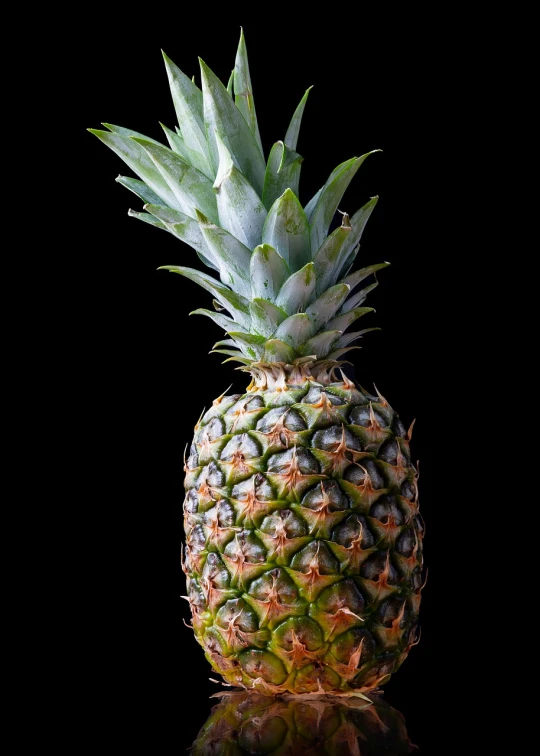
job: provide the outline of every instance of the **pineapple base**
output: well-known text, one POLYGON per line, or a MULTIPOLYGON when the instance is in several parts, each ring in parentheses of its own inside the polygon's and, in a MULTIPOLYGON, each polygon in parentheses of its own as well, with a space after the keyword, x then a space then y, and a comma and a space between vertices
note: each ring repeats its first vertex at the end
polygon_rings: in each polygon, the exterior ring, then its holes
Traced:
POLYGON ((373 396, 344 377, 335 377, 336 363, 306 359, 295 365, 257 363, 249 368, 253 379, 245 395, 220 396, 196 426, 194 439, 186 465, 184 517, 187 544, 183 563, 195 635, 212 667, 230 685, 270 695, 338 692, 347 694, 367 692, 384 684, 416 643, 422 579, 422 538, 424 529, 418 506, 417 472, 410 459, 410 434, 382 395, 373 396))

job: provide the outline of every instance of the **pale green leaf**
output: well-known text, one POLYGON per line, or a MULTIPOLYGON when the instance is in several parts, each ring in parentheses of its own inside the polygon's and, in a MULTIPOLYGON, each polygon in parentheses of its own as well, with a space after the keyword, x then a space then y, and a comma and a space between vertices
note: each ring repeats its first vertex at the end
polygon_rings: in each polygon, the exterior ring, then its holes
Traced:
POLYGON ((225 360, 227 362, 235 360, 244 364, 249 365, 253 362, 253 360, 243 356, 242 352, 233 350, 221 349, 214 349, 209 353, 217 353, 226 355, 230 355, 231 359, 225 360))
POLYGON ((313 332, 321 330, 326 324, 338 311, 346 299, 350 291, 350 286, 343 284, 338 284, 328 289, 311 304, 306 310, 306 314, 313 323, 314 327, 313 332))
POLYGON ((291 150, 296 150, 300 127, 303 114, 309 93, 312 87, 309 87, 306 91, 295 111, 285 137, 284 142, 291 150))
POLYGON ((176 237, 196 250, 197 254, 204 264, 213 269, 219 271, 219 267, 205 241, 197 221, 183 213, 172 209, 157 205, 151 204, 147 204, 143 208, 164 223, 167 229, 176 237))
POLYGON ((131 191, 146 203, 160 205, 162 201, 144 182, 130 177, 126 177, 119 175, 116 179, 117 182, 131 191))
POLYGON ((265 163, 263 155, 255 138, 242 114, 236 106, 226 88, 200 58, 205 126, 213 167, 217 170, 219 163, 219 154, 217 140, 217 135, 221 138, 242 173, 261 197, 263 188, 265 168, 265 163))
POLYGON ((266 208, 270 208, 276 200, 279 197, 284 193, 286 189, 291 189, 294 194, 298 195, 299 180, 302 160, 303 162, 303 157, 288 147, 281 141, 274 143, 269 156, 264 179, 263 202, 266 208))
POLYGON ((234 236, 224 229, 213 224, 203 214, 196 210, 199 226, 207 246, 212 253, 212 259, 218 264, 222 282, 240 294, 249 298, 251 297, 251 284, 249 276, 251 253, 249 249, 245 246, 234 236))
POLYGON ((363 335, 369 332, 373 331, 377 331, 382 330, 378 327, 370 327, 372 328, 361 329, 363 330, 343 334, 335 346, 338 348, 342 348, 347 346, 356 340, 363 337, 363 335))
POLYGON ((276 305, 264 299, 257 298, 252 301, 250 306, 251 326, 250 330, 255 332, 265 337, 270 337, 276 330, 279 324, 288 317, 286 312, 276 305))
POLYGON ((201 92, 195 84, 163 53, 166 68, 174 106, 182 136, 190 157, 190 163, 207 177, 213 179, 213 173, 209 149, 206 137, 206 132, 203 115, 203 97, 201 92))
POLYGON ((314 355, 319 359, 326 356, 334 343, 341 335, 341 331, 337 330, 329 330, 318 334, 301 346, 300 353, 303 355, 314 355))
POLYGON ((232 98, 234 95, 233 89, 234 77, 234 69, 233 69, 229 78, 227 86, 227 91, 230 95, 232 98))
POLYGON ((148 213, 144 212, 137 212, 130 209, 128 211, 128 216, 137 218, 148 224, 153 226, 164 230, 168 230, 165 224, 160 221, 156 218, 148 213))
POLYGON ((325 185, 310 218, 311 234, 311 246, 313 255, 319 249, 325 238, 336 211, 345 191, 359 168, 368 156, 377 150, 345 162, 341 166, 341 170, 332 178, 325 185))
POLYGON ((200 210, 214 222, 218 223, 218 214, 215 194, 211 183, 207 177, 172 151, 164 147, 155 145, 147 141, 133 138, 147 153, 175 195, 181 211, 194 218, 196 209, 200 210))
POLYGON ((184 276, 193 281, 214 295, 223 308, 228 310, 236 322, 243 327, 249 329, 250 325, 249 305, 249 301, 234 292, 211 277, 206 274, 196 270, 179 266, 162 266, 158 269, 165 269, 184 276))
POLYGON ((199 308, 188 314, 192 315, 197 314, 206 316, 213 320, 216 324, 228 332, 235 331, 237 334, 238 332, 247 333, 237 322, 229 318, 221 313, 202 308, 199 308))
POLYGON ((141 133, 127 128, 108 123, 102 123, 103 127, 104 126, 112 132, 126 137, 136 137, 144 139, 153 143, 160 146, 163 146, 163 144, 157 140, 156 140, 141 133))
POLYGON ((301 269, 289 277, 282 287, 277 297, 276 304, 290 315, 304 310, 311 300, 315 291, 316 283, 316 277, 314 265, 311 261, 301 269))
POLYGON ((297 349, 315 333, 316 329, 311 319, 304 313, 299 313, 289 317, 280 324, 274 335, 275 338, 284 341, 295 349, 297 349))
POLYGON ((171 150, 172 150, 181 157, 188 162, 191 162, 191 157, 189 151, 186 146, 183 137, 176 132, 174 132, 162 123, 160 123, 168 141, 171 150))
POLYGON ((270 209, 263 228, 262 235, 263 241, 275 248, 288 265, 291 272, 295 272, 311 261, 309 226, 305 214, 299 201, 291 189, 286 189, 284 193, 275 201, 270 209))
POLYGON ((297 356, 296 352, 286 343, 277 339, 271 339, 266 342, 264 351, 262 357, 262 361, 267 362, 278 362, 291 363, 297 356))
POLYGON ((261 154, 264 154, 258 126, 253 96, 252 87, 245 41, 243 30, 242 29, 236 57, 234 72, 234 87, 235 103, 247 122, 260 150, 261 154))
POLYGON ((266 340, 264 337, 254 334, 246 334, 239 332, 228 332, 233 338, 235 343, 247 356, 251 356, 255 358, 261 358, 266 340))
POLYGON ((313 260, 317 274, 317 293, 321 293, 335 282, 339 261, 342 256, 342 250, 351 232, 351 227, 342 225, 333 231, 331 235, 325 238, 324 242, 314 256, 313 260))
POLYGON ((354 272, 342 279, 341 283, 347 284, 351 287, 351 291, 363 280, 373 273, 384 268, 389 266, 390 262, 383 262, 385 263, 376 264, 365 267, 354 272))
POLYGON ((101 130, 89 129, 89 131, 97 137, 123 159, 126 164, 139 176, 158 197, 160 201, 173 208, 182 210, 183 206, 179 202, 169 186, 147 153, 133 138, 116 133, 101 130))
POLYGON ((347 353, 352 350, 361 349, 361 346, 348 346, 348 347, 337 349, 332 351, 326 355, 326 359, 331 360, 340 360, 347 353))
POLYGON ((279 291, 290 273, 287 265, 284 260, 273 247, 268 244, 264 244, 256 247, 251 257, 250 264, 250 274, 252 298, 263 298, 271 301, 275 301, 279 291))
POLYGON ((339 259, 336 261, 334 281, 338 279, 341 275, 345 275, 347 271, 354 262, 359 248, 359 244, 365 227, 378 201, 378 196, 372 198, 361 208, 353 215, 349 222, 351 227, 351 231, 340 253, 339 259))
POLYGON ((344 303, 341 312, 346 312, 352 309, 361 305, 365 300, 368 294, 379 285, 377 281, 375 282, 365 287, 357 293, 344 303))
POLYGON ((233 157, 219 135, 216 136, 220 158, 218 171, 214 185, 217 197, 217 204, 219 215, 219 225, 231 233, 251 250, 261 242, 263 225, 266 218, 267 212, 255 190, 234 163, 233 157))
POLYGON ((368 313, 376 311, 372 308, 366 307, 361 307, 359 308, 355 308, 346 313, 337 316, 327 323, 327 328, 330 330, 335 330, 344 331, 354 322, 359 318, 368 313))

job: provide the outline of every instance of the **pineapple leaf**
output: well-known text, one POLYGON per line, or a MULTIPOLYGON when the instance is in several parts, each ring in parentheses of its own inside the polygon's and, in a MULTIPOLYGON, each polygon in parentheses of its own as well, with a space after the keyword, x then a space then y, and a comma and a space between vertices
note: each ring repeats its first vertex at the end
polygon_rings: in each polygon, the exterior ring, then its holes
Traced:
POLYGON ((87 130, 96 136, 119 156, 148 186, 159 198, 161 202, 173 208, 181 210, 183 207, 149 156, 141 146, 130 137, 111 132, 93 129, 87 130))
POLYGON ((306 91, 295 111, 292 118, 284 140, 286 146, 292 150, 296 150, 300 127, 303 114, 309 93, 312 87, 309 87, 306 91))
POLYGON ((166 68, 175 111, 182 136, 190 158, 189 162, 208 178, 213 179, 213 174, 209 150, 207 142, 203 114, 203 97, 199 88, 162 52, 166 68))
POLYGON ((237 52, 234 71, 234 87, 235 103, 247 122, 254 136, 261 153, 264 155, 263 149, 258 126, 254 102, 248 61, 247 52, 243 30, 241 30, 240 39, 237 52))
POLYGON ((275 301, 276 297, 284 282, 289 277, 289 270, 285 261, 277 251, 268 244, 263 244, 256 247, 251 257, 249 270, 250 270, 252 298, 260 298, 275 301))
POLYGON ((250 249, 254 248, 260 241, 267 212, 255 190, 234 163, 233 157, 219 135, 216 136, 220 156, 219 167, 214 186, 216 193, 220 225, 238 239, 250 249))
POLYGON ((378 201, 378 196, 372 198, 361 208, 354 214, 350 220, 351 231, 340 252, 339 259, 336 261, 334 281, 346 272, 354 262, 360 246, 360 241, 365 227, 378 201))
POLYGON ((181 211, 194 218, 196 209, 202 210, 213 222, 218 222, 218 215, 215 195, 212 189, 212 184, 206 176, 169 149, 137 138, 131 138, 144 149, 174 193, 178 203, 182 204, 181 211))
POLYGON ((251 251, 234 236, 224 229, 212 224, 203 214, 196 210, 199 226, 206 244, 212 253, 212 257, 219 266, 220 273, 222 282, 240 294, 249 298, 251 294, 251 285, 249 277, 249 270, 251 255, 251 251))
POLYGON ((294 350, 286 343, 278 339, 271 339, 265 342, 265 348, 261 359, 265 362, 280 362, 291 363, 297 356, 294 350))
POLYGON ((233 319, 243 327, 249 329, 250 324, 249 307, 249 302, 243 297, 237 294, 208 275, 199 271, 189 268, 178 266, 161 266, 157 269, 164 269, 185 276, 213 294, 220 304, 231 313, 233 319))
POLYGON ((234 79, 234 69, 233 69, 229 78, 227 86, 227 91, 230 95, 232 98, 234 95, 233 87, 234 79))
POLYGON ((298 195, 299 180, 301 165, 304 158, 294 151, 289 149, 282 141, 274 143, 269 156, 264 179, 263 202, 266 208, 270 209, 274 202, 283 194, 286 189, 291 189, 294 194, 298 195))
POLYGON ((242 114, 236 106, 223 84, 200 58, 203 94, 204 116, 206 131, 213 167, 217 170, 219 162, 219 153, 216 136, 220 137, 233 157, 235 162, 257 193, 261 196, 264 182, 265 163, 263 155, 255 138, 242 114))
POLYGON ((174 236, 195 249, 199 257, 205 265, 219 272, 219 267, 213 256, 212 252, 208 247, 202 235, 198 222, 185 214, 162 206, 151 204, 147 204, 143 208, 164 223, 166 227, 174 236))
POLYGON ((229 335, 233 338, 236 346, 241 349, 246 356, 253 356, 259 359, 262 355, 264 350, 264 345, 267 341, 264 337, 254 334, 247 334, 236 331, 229 331, 229 335))
POLYGON ((278 306, 262 298, 254 298, 250 305, 250 313, 252 322, 250 330, 265 337, 270 337, 276 330, 279 324, 287 318, 287 313, 278 306))
POLYGON ((361 346, 348 346, 348 347, 337 349, 330 352, 326 357, 326 359, 333 360, 339 360, 347 353, 352 350, 357 349, 361 349, 361 346))
POLYGON ((185 144, 183 137, 179 134, 171 130, 166 126, 164 124, 160 123, 168 141, 171 150, 172 150, 181 157, 188 162, 191 162, 191 156, 189 151, 185 144))
POLYGON ((361 329, 363 330, 348 333, 343 335, 339 340, 336 345, 337 348, 341 348, 345 347, 349 344, 358 339, 363 337, 363 335, 369 332, 373 331, 377 331, 382 330, 378 327, 370 327, 372 328, 361 329))
POLYGON ((144 212, 139 212, 128 209, 128 216, 137 218, 151 225, 164 230, 168 231, 166 225, 152 215, 148 213, 144 212))
POLYGON ((223 349, 212 349, 210 353, 217 353, 231 356, 231 360, 226 360, 225 362, 236 360, 249 366, 254 360, 242 356, 242 352, 233 350, 223 349))
POLYGON ((365 267, 356 271, 342 279, 341 283, 347 284, 351 287, 351 291, 363 280, 373 273, 391 265, 387 262, 376 264, 365 267))
POLYGON ((341 164, 336 170, 335 176, 330 178, 324 186, 310 217, 312 253, 316 253, 327 235, 330 224, 346 189, 359 168, 368 156, 380 150, 375 150, 341 164))
POLYGON ((301 269, 289 277, 282 287, 277 297, 276 304, 290 315, 305 309, 311 299, 316 287, 316 276, 314 264, 310 262, 301 269))
POLYGON ((326 355, 334 343, 341 335, 341 331, 337 330, 329 330, 318 334, 302 345, 300 352, 303 355, 308 355, 313 354, 318 356, 322 355, 326 355))
POLYGON ((163 146, 163 144, 157 140, 156 140, 141 133, 127 128, 107 123, 102 123, 109 131, 126 137, 136 137, 144 139, 149 141, 159 146, 163 146))
POLYGON ((342 249, 347 239, 351 232, 351 227, 342 225, 335 230, 330 236, 326 237, 322 245, 313 258, 314 265, 317 272, 317 293, 322 293, 335 282, 337 266, 342 254, 342 249))
POLYGON ((343 331, 359 318, 368 313, 376 311, 372 308, 366 307, 362 307, 358 308, 355 308, 343 314, 337 316, 327 323, 328 329, 343 331))
POLYGON ((295 272, 311 261, 309 226, 308 222, 300 202, 289 187, 273 204, 268 213, 262 232, 262 240, 276 249, 288 265, 292 272, 295 272))
POLYGON ((362 304, 365 300, 368 294, 374 289, 378 286, 378 281, 375 282, 365 287, 357 293, 344 303, 340 311, 340 314, 344 313, 362 304))
POLYGON ((298 313, 289 317, 280 324, 274 335, 275 338, 285 342, 297 350, 301 344, 311 337, 315 330, 312 320, 308 317, 306 313, 298 313))
POLYGON ((213 320, 215 323, 226 331, 230 333, 234 330, 236 335, 239 333, 248 333, 240 325, 233 320, 225 316, 221 313, 202 308, 199 308, 188 314, 193 315, 197 314, 206 316, 213 320))
POLYGON ((346 299, 350 291, 350 287, 345 284, 338 284, 328 289, 309 306, 306 310, 306 314, 312 322, 314 326, 313 333, 321 330, 325 325, 338 311, 346 299))
POLYGON ((116 179, 117 182, 131 191, 146 203, 160 205, 162 201, 144 182, 130 177, 126 177, 119 175, 116 179))

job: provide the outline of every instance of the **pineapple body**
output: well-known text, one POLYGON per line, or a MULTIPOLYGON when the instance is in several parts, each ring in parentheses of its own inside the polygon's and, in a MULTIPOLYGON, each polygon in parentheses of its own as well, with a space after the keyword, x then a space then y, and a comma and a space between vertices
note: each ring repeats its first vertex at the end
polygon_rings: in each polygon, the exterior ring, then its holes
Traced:
POLYGON ((254 381, 244 395, 221 396, 198 423, 186 467, 184 515, 187 544, 184 565, 195 634, 213 668, 230 684, 267 694, 370 690, 384 683, 403 661, 415 641, 420 600, 423 526, 418 512, 416 472, 410 460, 409 436, 400 420, 383 397, 371 395, 331 369, 303 371, 286 379, 285 370, 277 380, 274 362, 271 382, 254 381))
POLYGON ((326 695, 272 698, 251 693, 230 693, 222 695, 221 699, 202 728, 192 748, 193 756, 212 755, 241 756, 252 754, 271 753, 275 756, 304 756, 308 754, 408 754, 417 748, 410 741, 403 715, 380 698, 374 696, 370 702, 353 696, 338 697, 326 695))

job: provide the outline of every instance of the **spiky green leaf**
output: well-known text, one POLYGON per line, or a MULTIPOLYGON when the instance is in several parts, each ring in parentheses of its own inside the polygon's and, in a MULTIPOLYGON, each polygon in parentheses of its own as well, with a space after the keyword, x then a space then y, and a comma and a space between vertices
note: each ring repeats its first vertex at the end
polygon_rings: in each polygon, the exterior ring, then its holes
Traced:
POLYGON ((171 266, 162 266, 158 269, 165 269, 184 276, 193 281, 214 295, 223 308, 228 310, 236 322, 243 327, 249 329, 250 325, 249 304, 248 300, 232 291, 228 288, 206 274, 190 268, 170 265, 171 266))
POLYGON ((262 361, 267 362, 281 362, 290 363, 295 359, 297 355, 294 349, 284 342, 278 339, 271 339, 266 342, 264 351, 262 357, 262 361))
POLYGON ((126 137, 135 137, 144 139, 153 143, 160 146, 163 146, 163 144, 157 140, 156 140, 141 133, 127 128, 112 124, 108 123, 102 123, 103 127, 104 126, 112 132, 126 137))
POLYGON ((252 132, 246 121, 222 83, 200 58, 203 95, 203 106, 206 131, 213 167, 217 170, 219 163, 219 152, 216 136, 220 137, 233 157, 234 161, 257 193, 261 196, 264 182, 265 164, 263 155, 252 132))
POLYGON ((162 201, 144 182, 130 177, 126 177, 119 175, 116 179, 117 182, 131 191, 146 203, 160 205, 162 201))
POLYGON ((133 138, 146 152, 174 193, 177 200, 181 205, 180 210, 191 217, 195 218, 195 210, 199 209, 214 222, 218 223, 218 214, 215 194, 211 183, 207 177, 172 151, 164 147, 155 145, 145 140, 133 138))
POLYGON ((301 346, 300 353, 303 355, 315 355, 318 359, 325 357, 328 353, 337 339, 341 336, 341 331, 337 330, 330 330, 317 334, 301 346))
POLYGON ((188 162, 191 162, 191 156, 182 136, 176 132, 174 132, 162 123, 160 123, 168 141, 171 150, 172 150, 181 157, 188 162))
POLYGON ((267 212, 255 190, 235 164, 232 155, 218 134, 217 141, 220 158, 218 172, 213 186, 216 191, 220 225, 232 234, 251 250, 260 243, 267 212))
POLYGON ((289 277, 282 287, 277 297, 276 304, 290 315, 304 310, 311 300, 316 288, 316 277, 314 265, 311 261, 301 269, 289 277))
POLYGON ((311 234, 311 246, 313 255, 318 250, 328 233, 329 227, 344 193, 357 171, 368 156, 379 150, 375 150, 341 164, 340 170, 336 169, 335 176, 330 178, 324 186, 310 218, 311 234))
POLYGON ((199 308, 188 314, 192 315, 196 314, 205 316, 211 319, 219 326, 229 333, 232 331, 244 333, 248 333, 239 324, 221 313, 202 308, 199 308))
POLYGON ((328 330, 335 330, 344 331, 354 322, 359 318, 368 313, 376 311, 372 308, 366 307, 361 307, 359 308, 355 308, 346 313, 339 315, 328 322, 327 325, 328 330))
POLYGON ((212 180, 213 173, 209 147, 207 141, 203 113, 203 96, 198 87, 163 53, 168 78, 174 106, 182 136, 190 157, 191 164, 206 176, 212 180))
POLYGON ((352 350, 362 349, 360 346, 349 346, 347 347, 333 350, 326 355, 327 360, 341 360, 344 355, 352 350))
POLYGON ((339 310, 342 305, 345 301, 350 291, 350 286, 343 284, 338 284, 328 289, 311 304, 306 310, 306 314, 314 325, 313 333, 322 329, 325 325, 339 310))
POLYGON ((350 274, 342 279, 341 283, 347 284, 351 287, 351 291, 363 280, 373 273, 384 268, 389 266, 390 262, 383 262, 385 263, 376 264, 364 267, 350 274))
POLYGON ((361 305, 365 300, 368 294, 378 286, 378 282, 376 281, 366 287, 365 287, 357 293, 351 296, 349 300, 344 303, 341 309, 341 314, 361 305))
POLYGON ((262 298, 255 298, 250 305, 251 326, 250 330, 265 337, 270 337, 276 330, 279 324, 288 317, 286 312, 278 306, 262 298))
POLYGON ((293 115, 284 140, 285 144, 292 150, 296 150, 300 127, 303 114, 309 93, 312 87, 309 87, 303 96, 293 115))
POLYGON ((131 137, 112 132, 93 129, 87 130, 96 136, 119 156, 148 186, 159 198, 160 202, 164 203, 170 207, 182 210, 183 206, 179 202, 175 195, 146 151, 131 137))
POLYGON ((289 317, 280 324, 274 335, 275 338, 283 341, 297 350, 301 345, 309 339, 316 330, 312 321, 305 313, 299 313, 289 317))
POLYGON ((288 265, 291 272, 295 272, 311 261, 311 255, 309 225, 301 204, 291 189, 286 189, 284 193, 275 201, 270 209, 262 231, 263 241, 276 249, 288 265))
POLYGON ((355 213, 350 220, 351 231, 340 252, 340 256, 335 265, 335 273, 334 282, 346 273, 349 268, 353 264, 359 249, 361 238, 366 225, 378 201, 378 197, 376 196, 369 200, 366 204, 355 213))
POLYGON ((212 253, 212 257, 219 267, 222 282, 243 296, 250 298, 251 294, 251 285, 249 275, 249 270, 251 255, 251 251, 234 236, 224 229, 210 222, 206 216, 196 210, 197 218, 201 232, 207 246, 212 253))
POLYGON ((253 96, 251 80, 248 61, 247 52, 243 31, 242 29, 236 57, 234 72, 234 87, 235 103, 247 122, 260 150, 261 154, 264 154, 258 126, 253 96))
POLYGON ((224 362, 237 361, 247 365, 251 364, 254 360, 243 356, 242 352, 233 350, 223 349, 212 349, 210 353, 216 353, 220 354, 229 355, 230 359, 224 361, 224 362))
POLYGON ((195 249, 199 257, 205 265, 219 272, 219 267, 215 260, 202 235, 198 222, 180 211, 173 210, 159 205, 147 204, 144 209, 163 222, 168 230, 179 239, 195 249))
POLYGON ((165 224, 160 221, 156 218, 148 213, 144 212, 139 212, 128 209, 128 216, 137 218, 141 220, 146 223, 163 230, 168 230, 165 224))
POLYGON ((370 327, 372 328, 361 329, 363 330, 343 334, 339 340, 336 344, 336 348, 342 348, 347 346, 356 340, 363 337, 367 333, 373 331, 377 331, 382 330, 378 327, 370 327))
POLYGON ((264 188, 262 197, 265 207, 269 209, 273 204, 283 193, 286 189, 290 189, 297 196, 298 192, 301 164, 304 158, 285 145, 282 141, 274 143, 269 156, 264 179, 264 188))
POLYGON ((233 85, 234 81, 234 69, 233 69, 230 75, 227 86, 227 91, 231 97, 234 97, 233 85))
POLYGON ((336 270, 339 260, 341 259, 343 246, 346 242, 351 230, 350 226, 343 226, 343 225, 334 230, 325 240, 313 258, 314 265, 317 272, 317 293, 320 294, 333 284, 336 278, 336 270))
POLYGON ((263 298, 271 301, 275 301, 279 291, 290 273, 287 264, 274 248, 268 244, 263 244, 256 247, 251 257, 250 264, 250 273, 252 298, 263 298))

